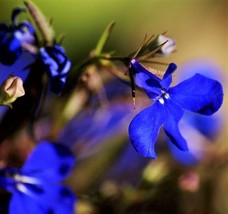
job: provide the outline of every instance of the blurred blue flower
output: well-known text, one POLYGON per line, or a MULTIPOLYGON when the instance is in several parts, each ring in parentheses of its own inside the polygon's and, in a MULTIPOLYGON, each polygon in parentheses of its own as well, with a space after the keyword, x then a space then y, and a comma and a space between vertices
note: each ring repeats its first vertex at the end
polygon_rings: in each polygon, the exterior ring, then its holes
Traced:
POLYGON ((12 15, 12 24, 8 26, 8 25, 1 23, 0 24, 0 62, 5 65, 11 65, 21 56, 22 52, 22 47, 23 43, 26 43, 31 44, 35 42, 34 29, 31 23, 26 21, 22 22, 18 24, 16 23, 16 19, 19 14, 19 13, 23 11, 23 9, 19 8, 17 8, 13 10, 12 15))
POLYGON ((183 151, 178 148, 168 139, 167 140, 168 145, 170 150, 170 152, 175 160, 182 165, 187 166, 192 166, 198 164, 201 159, 204 158, 205 154, 205 148, 207 148, 207 144, 209 143, 208 139, 203 135, 194 127, 190 126, 184 119, 184 116, 183 119, 179 122, 179 127, 181 131, 188 143, 189 151, 183 151))
POLYGON ((54 45, 53 47, 42 47, 40 50, 41 59, 44 64, 46 67, 48 73, 49 79, 50 89, 53 93, 57 94, 61 94, 62 91, 65 84, 68 73, 71 67, 71 63, 65 54, 64 48, 58 45, 54 45))
POLYGON ((136 84, 145 90, 150 99, 154 101, 151 106, 143 110, 133 118, 129 126, 129 133, 130 139, 135 149, 142 155, 146 157, 156 158, 156 154, 154 149, 154 145, 158 136, 158 132, 163 124, 165 132, 173 144, 174 144, 180 149, 184 151, 188 151, 188 147, 186 141, 181 134, 178 127, 179 122, 183 116, 185 110, 186 110, 206 115, 211 115, 219 109, 222 104, 223 98, 223 90, 221 84, 217 81, 206 77, 200 74, 196 74, 192 77, 182 82, 176 86, 169 88, 172 81, 172 73, 176 70, 176 66, 174 63, 170 63, 162 79, 159 78, 148 71, 134 59, 131 61, 130 68, 131 72, 135 75, 136 84))
MULTIPOLYGON (((221 111, 217 112, 211 116, 209 117, 202 115, 195 114, 187 111, 183 118, 186 122, 187 123, 196 129, 210 140, 214 140, 217 136, 221 129, 223 125, 224 119, 224 113, 221 108, 221 111)), ((182 66, 180 69, 181 71, 179 76, 178 74, 178 78, 181 82, 182 81, 187 78, 189 78, 191 73, 195 72, 199 73, 208 77, 211 78, 215 79, 221 82, 225 79, 224 78, 221 71, 211 60, 199 59, 197 60, 191 61, 182 66)))
POLYGON ((62 180, 68 176, 74 164, 75 160, 73 154, 64 146, 59 144, 46 142, 41 142, 33 152, 21 169, 7 168, 0 170, 0 185, 4 188, 13 193, 11 200, 9 209, 10 213, 25 214, 29 213, 36 214, 52 213, 59 214, 74 213, 75 196, 71 190, 65 186, 57 184, 62 180))
MULTIPOLYGON (((168 139, 168 143, 171 153, 176 161, 183 165, 187 165, 191 166, 197 164, 203 157, 204 159, 205 153, 204 148, 210 143, 214 141, 218 135, 223 125, 224 119, 224 115, 222 109, 221 110, 212 115, 213 116, 208 117, 204 115, 197 114, 190 112, 186 112, 183 117, 179 127, 181 131, 187 139, 189 147, 189 151, 182 151, 175 147, 168 139)), ((211 60, 199 59, 190 61, 183 65, 180 69, 180 75, 178 75, 178 80, 182 81, 190 77, 194 71, 196 72, 217 80, 222 81, 223 79, 221 71, 211 60)))

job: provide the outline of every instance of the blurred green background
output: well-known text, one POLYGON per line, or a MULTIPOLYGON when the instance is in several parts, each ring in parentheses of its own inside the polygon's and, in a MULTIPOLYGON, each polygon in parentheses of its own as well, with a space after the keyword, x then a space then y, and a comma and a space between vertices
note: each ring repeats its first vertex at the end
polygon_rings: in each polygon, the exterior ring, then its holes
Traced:
MULTIPOLYGON (((64 33, 66 37, 64 44, 71 59, 76 62, 87 54, 93 48, 101 33, 108 23, 114 20, 116 25, 107 49, 114 49, 121 53, 127 53, 137 47, 143 39, 145 34, 149 35, 162 33, 168 31, 170 36, 176 39, 178 52, 168 59, 180 64, 188 60, 201 57, 212 58, 226 71, 228 64, 226 63, 228 46, 226 41, 228 33, 228 2, 224 0, 159 0, 98 0, 33 0, 41 9, 46 16, 53 19, 53 24, 57 34, 64 33)), ((1 0, 1 11, 0 16, 1 20, 9 21, 12 7, 19 5, 23 5, 23 1, 17 0, 1 0)))
MULTIPOLYGON (((165 61, 174 62, 179 66, 188 61, 196 59, 208 59, 214 61, 226 75, 228 71, 227 57, 228 59, 228 45, 227 41, 228 35, 228 1, 224 0, 125 0, 36 0, 34 1, 48 18, 53 19, 53 25, 57 35, 62 33, 66 36, 63 44, 71 60, 76 63, 87 56, 90 51, 94 48, 96 43, 104 29, 110 21, 115 21, 116 25, 106 48, 108 50, 114 50, 118 53, 122 54, 126 54, 138 47, 146 34, 150 35, 162 33, 168 31, 168 35, 176 40, 177 44, 177 52, 173 54, 165 61)), ((19 5, 23 5, 23 1, 19 0, 0 0, 1 4, 0 13, 0 20, 9 22, 12 8, 19 5)))
MULTIPOLYGON (((228 1, 224 0, 125 0, 37 0, 34 1, 48 18, 53 19, 53 25, 57 35, 62 33, 66 36, 63 44, 66 49, 68 55, 73 62, 76 63, 85 58, 94 47, 104 29, 110 21, 115 21, 116 25, 109 41, 106 47, 107 50, 114 50, 120 54, 126 54, 138 47, 146 34, 149 36, 154 34, 156 35, 168 31, 168 35, 176 40, 177 44, 177 51, 167 59, 161 59, 161 61, 174 62, 179 66, 191 60, 200 59, 208 59, 214 62, 226 75, 228 71, 228 66, 227 62, 228 54, 228 45, 227 41, 228 35, 228 1)), ((0 12, 0 19, 3 21, 9 21, 12 8, 18 5, 23 5, 23 1, 17 0, 0 0, 1 4, 0 12)))

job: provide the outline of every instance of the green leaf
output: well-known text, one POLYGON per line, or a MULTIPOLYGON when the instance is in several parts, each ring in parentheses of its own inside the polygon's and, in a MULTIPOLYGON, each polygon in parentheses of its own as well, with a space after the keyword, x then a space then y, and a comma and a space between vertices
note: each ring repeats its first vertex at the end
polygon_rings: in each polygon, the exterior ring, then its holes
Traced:
POLYGON ((44 45, 47 46, 52 46, 54 43, 55 38, 55 34, 53 28, 50 23, 46 18, 38 7, 31 1, 24 1, 24 3, 28 10, 30 14, 38 28, 42 36, 44 41, 44 45))
POLYGON ((93 54, 96 56, 99 56, 101 54, 104 47, 112 32, 113 28, 115 24, 115 22, 111 22, 106 28, 98 41, 98 42, 95 49, 93 54))

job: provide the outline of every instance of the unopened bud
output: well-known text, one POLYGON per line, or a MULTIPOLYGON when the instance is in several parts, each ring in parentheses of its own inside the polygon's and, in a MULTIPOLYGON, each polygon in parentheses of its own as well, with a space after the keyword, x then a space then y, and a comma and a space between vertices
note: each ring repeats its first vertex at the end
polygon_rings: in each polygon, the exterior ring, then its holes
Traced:
POLYGON ((176 46, 176 45, 175 41, 171 38, 167 37, 163 35, 158 35, 157 39, 156 40, 157 44, 160 45, 164 43, 165 43, 161 48, 155 55, 158 56, 166 56, 168 55, 175 50, 176 46))
POLYGON ((23 96, 25 93, 23 86, 23 82, 21 78, 17 76, 11 75, 2 83, 2 84, 0 88, 0 105, 6 105, 12 107, 11 104, 12 103, 19 97, 23 96))

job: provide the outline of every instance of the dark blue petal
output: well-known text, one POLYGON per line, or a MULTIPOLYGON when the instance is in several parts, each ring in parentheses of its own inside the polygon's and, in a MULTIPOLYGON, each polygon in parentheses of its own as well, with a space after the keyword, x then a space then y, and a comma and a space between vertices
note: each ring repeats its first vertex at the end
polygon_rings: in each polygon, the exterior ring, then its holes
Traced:
POLYGON ((76 198, 73 192, 68 188, 63 186, 64 187, 60 188, 58 194, 57 193, 57 198, 56 203, 53 204, 53 208, 54 212, 52 213, 57 214, 72 214, 74 213, 74 209, 76 201, 76 198))
POLYGON ((180 149, 184 151, 188 151, 188 148, 186 140, 184 139, 179 130, 178 125, 178 124, 180 120, 183 116, 184 110, 177 105, 170 99, 165 99, 164 107, 165 109, 165 114, 166 120, 164 124, 164 130, 167 135, 170 139, 173 144, 174 144, 180 149))
POLYGON ((12 65, 19 57, 22 54, 21 43, 17 38, 12 35, 11 35, 8 33, 1 38, 0 39, 0 62, 5 65, 12 65))
POLYGON ((143 67, 137 60, 133 59, 134 60, 131 60, 130 68, 130 72, 132 72, 134 73, 136 85, 144 89, 148 95, 151 99, 155 98, 159 95, 161 94, 161 90, 160 83, 161 79, 154 75, 143 67))
POLYGON ((57 94, 61 94, 62 91, 65 84, 68 73, 71 67, 71 63, 67 57, 66 58, 65 52, 63 48, 57 45, 53 46, 55 47, 48 47, 42 48, 40 49, 40 53, 41 59, 46 67, 48 73, 49 79, 50 89, 53 93, 57 94))
POLYGON ((30 34, 34 35, 35 31, 34 27, 33 26, 30 22, 26 21, 22 22, 17 26, 18 31, 19 30, 21 30, 26 27, 30 34))
POLYGON ((169 65, 163 77, 163 78, 160 83, 161 87, 162 88, 166 90, 168 90, 170 85, 172 82, 172 73, 176 70, 177 66, 173 63, 169 64, 169 65))
POLYGON ((13 37, 11 37, 13 38, 9 40, 9 47, 8 45, 9 52, 15 53, 14 52, 16 53, 19 49, 20 51, 21 45, 21 44, 19 40, 17 38, 13 37))
POLYGON ((62 186, 55 186, 50 183, 46 183, 45 188, 45 194, 41 196, 39 195, 35 195, 32 191, 32 194, 29 193, 27 194, 20 192, 19 191, 14 193, 10 203, 10 214, 14 214, 16 210, 17 212, 15 213, 20 214, 25 214, 29 213, 34 214, 73 214, 74 212, 74 207, 76 199, 75 196, 71 190, 66 187, 62 186))
POLYGON ((201 114, 210 115, 217 111, 221 106, 223 101, 223 92, 222 85, 217 81, 206 77, 200 74, 195 74, 193 77, 186 80, 176 86, 172 88, 170 88, 169 93, 172 100, 173 100, 186 110, 196 112, 201 114))
POLYGON ((0 187, 8 191, 13 192, 15 191, 15 184, 16 184, 15 180, 7 176, 6 175, 7 171, 4 169, 3 168, 0 172, 0 187))
POLYGON ((49 143, 44 141, 38 144, 36 149, 33 151, 31 155, 26 162, 21 171, 26 175, 39 178, 49 178, 53 180, 54 181, 62 180, 63 179, 69 174, 73 167, 75 162, 75 159, 72 153, 64 146, 59 144, 53 143, 49 143))
POLYGON ((0 36, 2 36, 6 34, 6 32, 10 31, 9 30, 8 26, 6 24, 2 23, 0 23, 0 36))
POLYGON ((15 192, 17 193, 14 193, 11 199, 9 207, 9 214, 16 214, 14 213, 21 214, 28 214, 26 213, 38 214, 45 213, 45 209, 38 203, 30 197, 20 192, 15 192))
POLYGON ((129 135, 131 142, 136 150, 143 156, 146 157, 156 158, 156 154, 154 149, 154 145, 157 139, 160 128, 165 121, 165 113, 164 109, 162 105, 159 101, 155 101, 152 106, 149 107, 143 110, 138 114, 134 117, 129 126, 129 135))
POLYGON ((46 180, 43 183, 44 194, 43 195, 39 195, 39 194, 31 198, 36 202, 36 203, 41 205, 45 210, 44 214, 45 213, 50 214, 73 214, 74 212, 74 208, 76 200, 76 198, 73 192, 68 188, 62 185, 52 185, 53 181, 51 180, 46 180))

